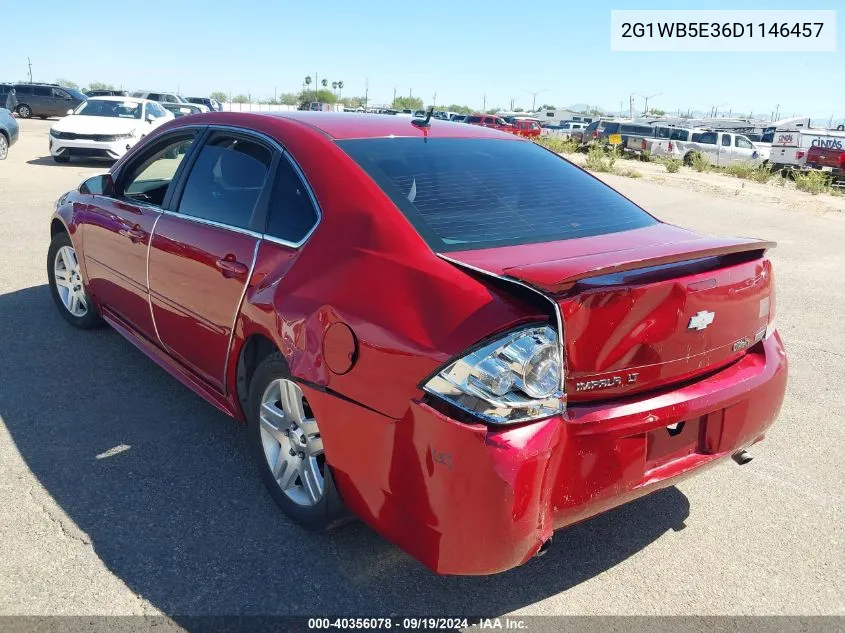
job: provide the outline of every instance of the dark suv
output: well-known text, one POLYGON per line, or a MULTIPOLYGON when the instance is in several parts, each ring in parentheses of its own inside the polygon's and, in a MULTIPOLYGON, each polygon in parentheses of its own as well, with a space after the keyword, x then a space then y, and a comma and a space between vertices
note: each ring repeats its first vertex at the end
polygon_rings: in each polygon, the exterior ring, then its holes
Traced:
POLYGON ((74 108, 87 99, 86 95, 74 89, 60 86, 57 84, 20 83, 14 84, 18 105, 16 110, 20 118, 36 117, 45 118, 56 116, 65 116, 69 110, 74 108))

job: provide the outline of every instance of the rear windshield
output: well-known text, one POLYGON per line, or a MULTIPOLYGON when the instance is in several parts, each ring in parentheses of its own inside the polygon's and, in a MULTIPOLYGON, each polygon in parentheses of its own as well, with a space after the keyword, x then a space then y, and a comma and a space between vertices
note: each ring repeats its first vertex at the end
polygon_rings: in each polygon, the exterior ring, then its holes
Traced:
POLYGON ((555 154, 532 143, 515 140, 428 138, 384 138, 339 141, 338 145, 360 165, 393 201, 434 251, 443 252, 562 240, 630 230, 656 224, 654 218, 612 189, 555 154))

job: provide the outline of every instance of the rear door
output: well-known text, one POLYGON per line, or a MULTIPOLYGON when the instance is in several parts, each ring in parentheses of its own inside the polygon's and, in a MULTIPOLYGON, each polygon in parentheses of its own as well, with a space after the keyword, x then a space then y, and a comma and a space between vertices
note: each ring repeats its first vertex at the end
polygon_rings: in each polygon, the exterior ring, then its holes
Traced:
POLYGON ((263 138, 244 133, 212 129, 196 156, 182 185, 158 223, 151 244, 148 263, 151 306, 160 342, 167 350, 211 385, 223 391, 225 383, 225 368, 234 325, 256 257, 265 224, 272 173, 279 159, 280 151, 263 138))

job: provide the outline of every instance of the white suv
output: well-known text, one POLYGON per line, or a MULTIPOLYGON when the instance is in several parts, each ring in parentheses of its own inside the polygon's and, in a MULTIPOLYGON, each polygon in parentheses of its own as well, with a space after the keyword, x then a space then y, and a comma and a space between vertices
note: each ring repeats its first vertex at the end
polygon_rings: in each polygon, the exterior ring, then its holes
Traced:
MULTIPOLYGON (((155 101, 162 103, 190 103, 187 99, 175 93, 137 91, 130 94, 133 97, 155 101)), ((209 108, 207 106, 199 104, 194 104, 199 106, 202 112, 209 112, 209 108)))

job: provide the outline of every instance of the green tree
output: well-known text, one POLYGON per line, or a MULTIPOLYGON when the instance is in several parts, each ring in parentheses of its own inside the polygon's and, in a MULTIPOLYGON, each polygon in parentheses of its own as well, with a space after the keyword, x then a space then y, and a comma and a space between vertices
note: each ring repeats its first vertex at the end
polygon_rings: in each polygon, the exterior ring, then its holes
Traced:
POLYGON ((556 109, 556 106, 552 104, 544 104, 540 106, 540 109, 556 109))
POLYGON ((484 112, 487 114, 493 115, 496 114, 499 110, 499 108, 491 108, 487 110, 484 112))
POLYGON ((282 93, 279 97, 278 101, 282 104, 287 105, 298 105, 300 102, 300 98, 298 94, 292 93, 282 93))
POLYGON ((344 86, 344 82, 342 80, 337 82, 337 86, 339 94, 339 95, 342 94, 342 90, 344 86))
POLYGON ((524 112, 524 109, 520 107, 518 107, 514 109, 514 112, 520 113, 524 112))
POLYGON ((343 104, 346 107, 350 108, 354 108, 363 107, 364 101, 365 101, 364 97, 345 97, 339 99, 339 102, 343 104))
POLYGON ((72 81, 65 79, 56 79, 56 83, 63 87, 70 88, 75 90, 79 88, 78 84, 72 81))
POLYGON ((234 95, 233 99, 233 103, 242 104, 242 103, 246 103, 249 101, 249 97, 243 94, 239 94, 235 96, 234 95))
POLYGON ((451 112, 455 112, 463 114, 471 114, 474 110, 466 105, 452 104, 443 109, 451 112))
POLYGON ((221 91, 214 91, 208 96, 212 99, 214 99, 221 103, 227 103, 229 100, 229 96, 225 92, 221 91))
POLYGON ((422 99, 415 97, 397 97, 390 106, 394 109, 399 110, 409 109, 412 110, 422 110, 424 105, 422 99))
POLYGON ((651 108, 648 113, 652 115, 659 116, 665 116, 666 112, 663 110, 655 108, 651 108))
POLYGON ((97 81, 92 81, 88 86, 86 90, 88 91, 95 90, 115 90, 114 85, 108 83, 97 81))

